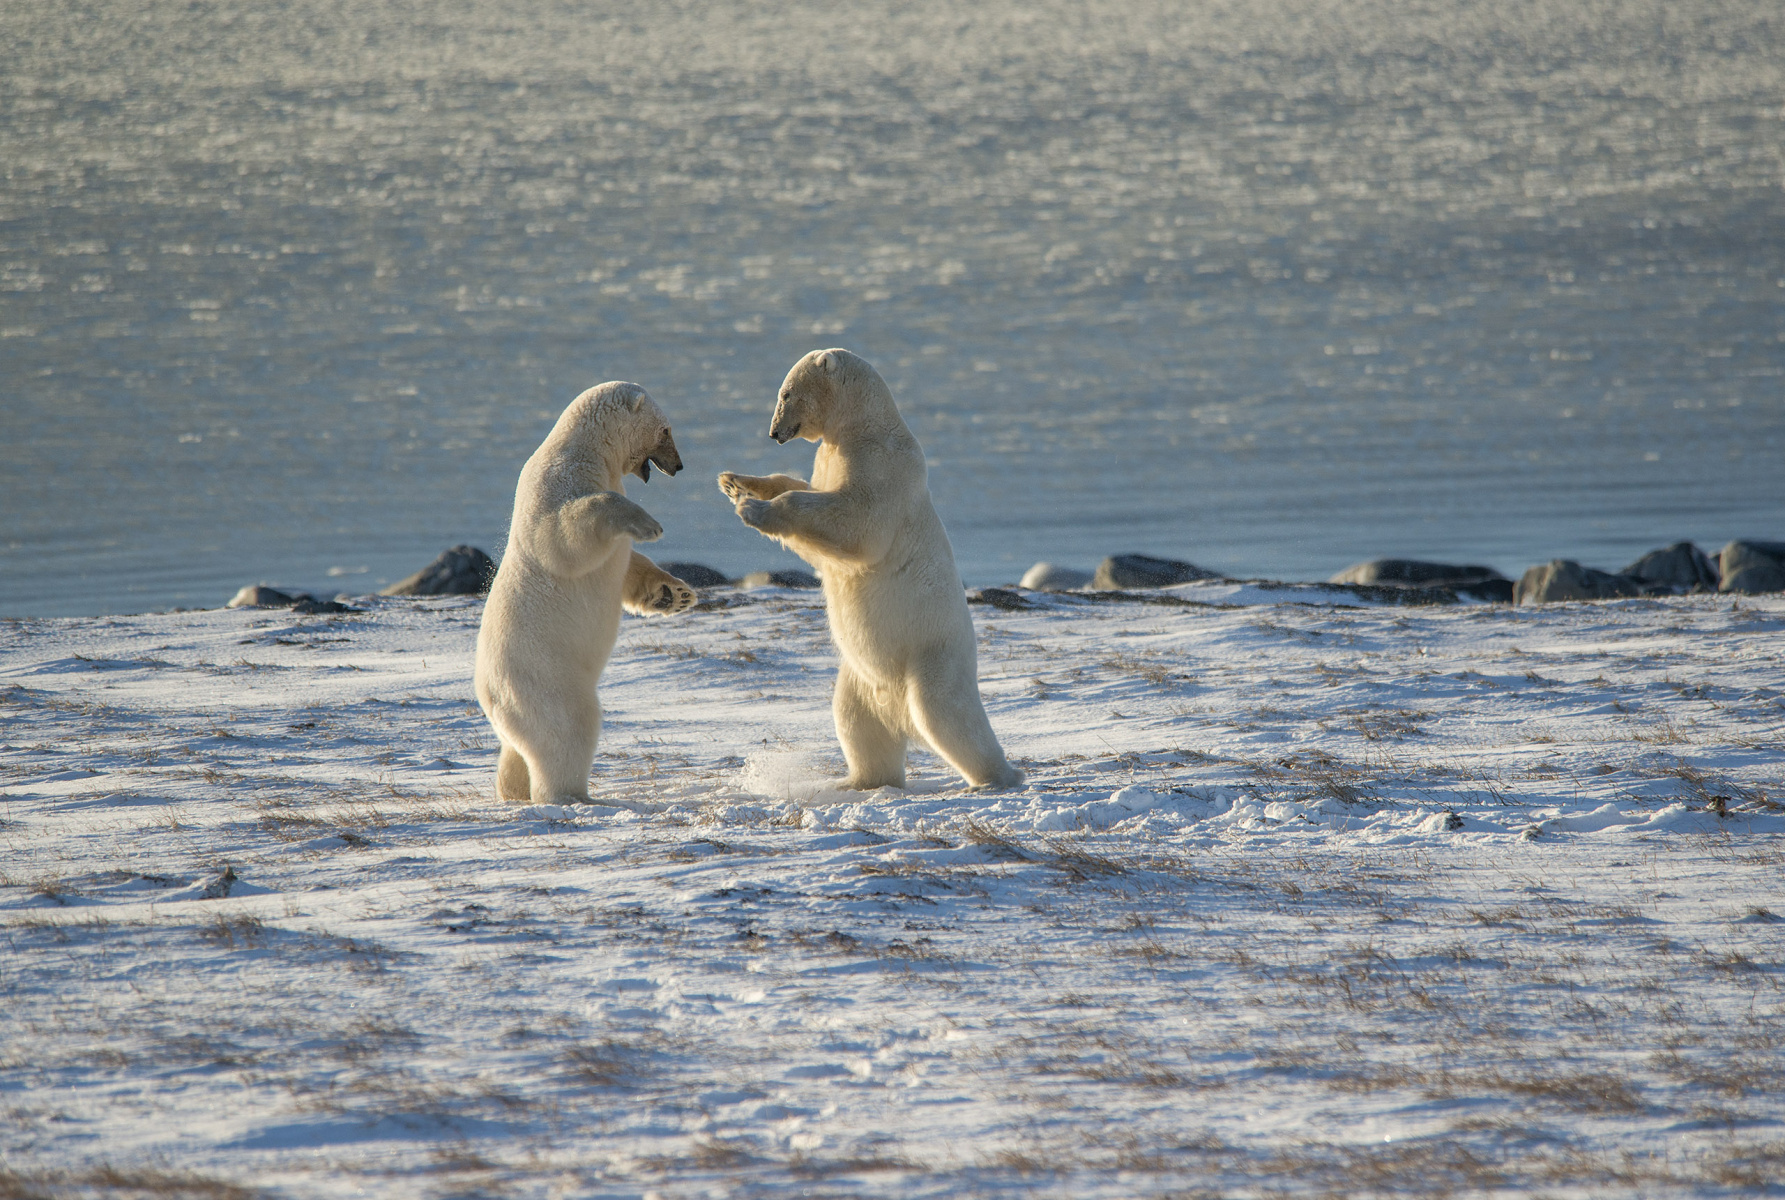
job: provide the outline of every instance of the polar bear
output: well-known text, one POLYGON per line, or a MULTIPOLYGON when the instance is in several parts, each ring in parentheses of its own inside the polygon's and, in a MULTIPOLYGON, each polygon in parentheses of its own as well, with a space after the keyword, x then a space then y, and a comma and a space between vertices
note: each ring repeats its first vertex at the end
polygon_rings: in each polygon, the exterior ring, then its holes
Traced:
POLYGON ((475 658, 475 693, 500 742, 496 790, 503 799, 543 802, 584 801, 602 717, 595 687, 617 638, 621 610, 657 615, 681 612, 697 603, 695 590, 631 548, 662 536, 661 524, 624 495, 623 476, 631 473, 648 482, 652 463, 673 476, 682 466, 667 420, 643 388, 628 382, 608 382, 589 389, 573 400, 520 472, 507 547, 484 609, 475 658))
POLYGON ((782 444, 795 437, 819 443, 810 482, 782 474, 758 478, 726 472, 717 480, 745 524, 788 547, 818 570, 840 664, 832 703, 835 725, 849 768, 847 788, 904 787, 907 737, 921 738, 975 787, 1014 787, 1024 778, 1008 762, 986 717, 978 689, 974 632, 948 538, 931 502, 922 448, 903 422, 887 385, 869 362, 842 348, 810 352, 792 368, 781 388, 769 435, 782 444))

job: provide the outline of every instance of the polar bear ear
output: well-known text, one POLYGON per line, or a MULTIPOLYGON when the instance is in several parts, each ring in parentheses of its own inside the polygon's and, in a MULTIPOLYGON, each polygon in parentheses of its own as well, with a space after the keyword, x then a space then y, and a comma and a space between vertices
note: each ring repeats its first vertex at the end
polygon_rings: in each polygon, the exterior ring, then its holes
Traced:
POLYGON ((820 354, 815 363, 825 374, 835 374, 839 365, 839 361, 834 353, 827 350, 820 354))
POLYGON ((634 390, 628 398, 628 408, 630 412, 635 413, 639 412, 642 408, 647 397, 645 393, 641 390, 634 390))

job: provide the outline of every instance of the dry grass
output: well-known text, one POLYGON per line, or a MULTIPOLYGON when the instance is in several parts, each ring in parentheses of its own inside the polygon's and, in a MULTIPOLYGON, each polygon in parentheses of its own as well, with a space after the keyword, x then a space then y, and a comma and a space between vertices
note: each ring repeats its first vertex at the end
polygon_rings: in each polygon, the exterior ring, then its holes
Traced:
POLYGON ((1196 677, 1186 672, 1173 670, 1172 665, 1153 658, 1132 654, 1119 653, 1103 661, 1101 665, 1107 670, 1119 673, 1134 675, 1157 687, 1168 688, 1178 685, 1196 683, 1196 677))
POLYGON ((610 1088, 631 1086, 641 1080, 644 1049, 637 1044, 610 1039, 604 1039, 596 1043, 570 1047, 565 1053, 569 1077, 587 1086, 610 1088))
POLYGON ((704 650, 689 644, 680 643, 638 642, 633 648, 640 651, 659 654, 676 661, 702 660, 741 665, 759 663, 759 658, 754 651, 746 648, 723 652, 704 650))
POLYGON ((1375 742, 1389 740, 1398 741, 1424 734, 1419 724, 1430 719, 1431 713, 1421 710, 1398 709, 1366 711, 1350 714, 1348 724, 1367 741, 1375 742))
POLYGON ((1646 1107, 1640 1091, 1632 1081, 1609 1073, 1588 1071, 1550 1073, 1534 1070, 1523 1075, 1498 1070, 1446 1072, 1420 1080, 1421 1089, 1434 1100, 1465 1100, 1485 1095, 1504 1094, 1550 1102, 1572 1111, 1596 1114, 1625 1114, 1643 1111, 1646 1107))
POLYGON ((1700 770, 1681 759, 1676 759, 1674 763, 1660 770, 1659 775, 1680 780, 1690 801, 1721 816, 1725 816, 1738 807, 1754 809, 1775 809, 1782 807, 1770 801, 1766 791, 1736 784, 1724 777, 1700 770))
POLYGON ((261 1190, 195 1173, 136 1168, 120 1168, 107 1165, 79 1172, 19 1173, 0 1166, 0 1200, 175 1200, 255 1200, 265 1194, 261 1190))
POLYGON ((1028 862, 1034 857, 1012 838, 978 819, 968 819, 958 827, 963 840, 970 844, 982 847, 992 861, 1028 862))
POLYGON ((226 914, 218 913, 207 923, 198 927, 199 936, 219 943, 230 949, 260 946, 266 939, 266 930, 261 918, 246 914, 226 914))
POLYGON ((838 1158, 816 1158, 797 1151, 788 1159, 787 1170, 797 1178, 820 1178, 891 1171, 923 1171, 926 1167, 922 1163, 901 1157, 879 1153, 846 1156, 838 1158))

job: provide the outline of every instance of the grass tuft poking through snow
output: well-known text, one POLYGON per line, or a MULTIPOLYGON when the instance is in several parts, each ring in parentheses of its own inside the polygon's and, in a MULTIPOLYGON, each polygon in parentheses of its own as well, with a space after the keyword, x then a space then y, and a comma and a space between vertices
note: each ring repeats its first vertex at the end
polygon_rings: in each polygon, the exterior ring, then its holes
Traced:
POLYGON ((602 690, 608 718, 587 804, 505 806, 492 797, 493 742, 469 695, 476 601, 371 602, 365 615, 238 611, 0 623, 0 1197, 516 1196, 1691 1196, 1765 1193, 1785 1172, 1785 700, 1779 687, 1785 600, 1697 597, 1514 609, 1199 603, 1193 586, 1148 601, 1031 596, 1031 609, 977 611, 987 709, 1029 782, 1012 793, 972 792, 917 750, 908 791, 844 792, 830 719, 831 660, 815 596, 738 594, 670 621, 627 620, 602 690))

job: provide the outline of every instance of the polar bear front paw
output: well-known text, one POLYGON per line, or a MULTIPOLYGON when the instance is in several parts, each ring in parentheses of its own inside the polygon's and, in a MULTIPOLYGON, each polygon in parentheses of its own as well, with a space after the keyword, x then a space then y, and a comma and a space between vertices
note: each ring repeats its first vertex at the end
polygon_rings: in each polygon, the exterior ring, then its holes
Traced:
POLYGON ((659 539, 663 533, 663 526, 640 507, 634 512, 625 514, 620 523, 620 530, 634 542, 650 542, 659 539))
POLYGON ((670 577, 653 587, 642 607, 647 612, 659 615, 673 615, 690 609, 698 603, 698 594, 680 579, 670 577))
POLYGON ((748 497, 752 494, 746 483, 747 477, 731 472, 723 472, 718 477, 718 487, 734 504, 748 497))
POLYGON ((755 499, 742 499, 736 506, 737 514, 745 525, 758 530, 766 530, 772 521, 773 508, 770 501, 755 499))

